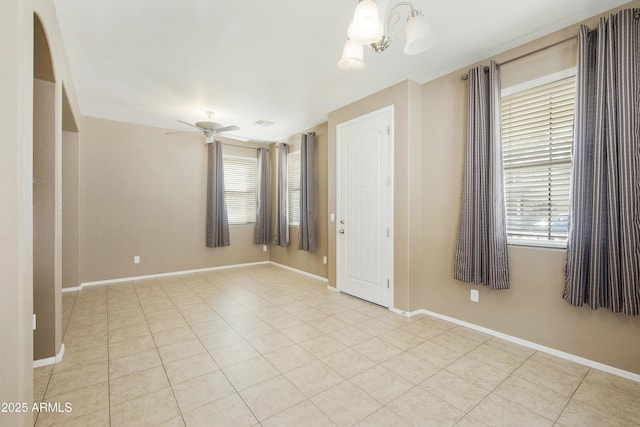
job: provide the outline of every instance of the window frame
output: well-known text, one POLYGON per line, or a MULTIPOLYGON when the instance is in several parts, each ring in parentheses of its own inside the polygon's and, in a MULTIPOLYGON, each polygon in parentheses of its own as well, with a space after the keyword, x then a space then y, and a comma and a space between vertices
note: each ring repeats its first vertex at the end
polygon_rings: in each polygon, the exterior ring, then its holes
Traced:
MULTIPOLYGON (((567 78, 576 76, 576 67, 572 67, 558 72, 553 73, 515 85, 505 88, 501 90, 501 104, 503 97, 508 96, 544 85, 559 81, 567 78)), ((514 237, 510 237, 507 229, 507 244, 516 246, 536 247, 558 249, 566 249, 567 245, 567 239, 561 240, 533 239, 514 237)), ((505 207, 505 220, 507 217, 507 208, 506 177, 503 184, 505 187, 505 195, 504 199, 505 207)), ((501 143, 504 151, 504 142, 502 138, 503 133, 502 120, 502 107, 501 109, 501 143)), ((506 175, 506 169, 504 163, 504 155, 503 157, 503 176, 506 175)), ((569 168, 571 168, 572 158, 569 159, 569 168)), ((571 158, 573 151, 571 149, 571 158)))
MULTIPOLYGON (((257 158, 233 154, 223 154, 223 161, 225 177, 225 200, 227 207, 227 214, 230 226, 233 225, 248 225, 255 224, 257 215, 256 211, 257 201, 257 158), (252 220, 245 222, 238 222, 232 221, 230 213, 230 207, 228 193, 229 193, 235 190, 228 190, 228 180, 226 175, 228 170, 226 161, 229 159, 240 160, 254 164, 254 180, 253 191, 246 191, 243 193, 253 194, 253 199, 252 220)), ((241 191, 237 191, 235 192, 241 193, 241 191)))
POLYGON ((290 226, 299 226, 300 214, 300 206, 301 178, 300 174, 301 162, 301 150, 299 149, 288 153, 287 159, 287 170, 288 174, 287 185, 288 211, 288 221, 290 226), (297 157, 297 164, 298 166, 297 171, 292 171, 297 173, 292 174, 291 165, 292 165, 291 160, 297 157), (297 199, 298 203, 293 203, 292 198, 292 193, 296 191, 298 195, 297 199), (292 210, 297 211, 298 222, 293 220, 294 216, 292 210), (297 177, 293 181, 298 183, 297 187, 292 187, 292 176, 297 177))

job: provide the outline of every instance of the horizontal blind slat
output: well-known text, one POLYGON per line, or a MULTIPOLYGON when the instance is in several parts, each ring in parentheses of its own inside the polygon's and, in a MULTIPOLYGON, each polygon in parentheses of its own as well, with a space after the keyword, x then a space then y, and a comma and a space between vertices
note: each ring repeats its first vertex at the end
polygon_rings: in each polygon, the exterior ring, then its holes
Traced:
POLYGON ((300 192, 301 178, 300 174, 301 158, 300 150, 288 155, 288 186, 289 208, 289 222, 293 224, 298 224, 300 221, 300 192))
POLYGON ((229 224, 247 224, 255 222, 256 214, 257 170, 257 160, 254 158, 230 156, 224 156, 225 201, 227 206, 227 213, 229 224))
POLYGON ((509 237, 529 240, 566 240, 568 227, 569 195, 575 88, 575 76, 545 84, 503 97, 501 101, 501 116, 507 233, 509 237))

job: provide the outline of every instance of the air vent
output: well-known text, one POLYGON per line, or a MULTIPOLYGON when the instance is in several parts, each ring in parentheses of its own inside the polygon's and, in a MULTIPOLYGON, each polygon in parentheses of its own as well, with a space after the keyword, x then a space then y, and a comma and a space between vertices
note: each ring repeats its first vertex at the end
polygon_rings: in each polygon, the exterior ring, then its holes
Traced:
POLYGON ((255 121, 255 124, 259 126, 265 127, 269 127, 275 124, 273 122, 265 120, 260 120, 260 119, 255 121))

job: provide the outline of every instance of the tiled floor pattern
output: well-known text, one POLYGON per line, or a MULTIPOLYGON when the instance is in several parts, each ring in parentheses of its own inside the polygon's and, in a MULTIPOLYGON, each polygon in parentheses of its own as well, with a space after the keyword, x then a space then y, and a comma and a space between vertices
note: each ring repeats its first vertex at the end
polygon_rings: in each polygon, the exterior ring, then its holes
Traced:
POLYGON ((264 265, 89 288, 63 295, 65 357, 61 364, 35 369, 35 401, 72 403, 72 413, 40 413, 36 426, 269 426, 508 426, 640 426, 640 384, 425 316, 408 319, 382 308, 327 289, 324 283, 272 266, 264 265))

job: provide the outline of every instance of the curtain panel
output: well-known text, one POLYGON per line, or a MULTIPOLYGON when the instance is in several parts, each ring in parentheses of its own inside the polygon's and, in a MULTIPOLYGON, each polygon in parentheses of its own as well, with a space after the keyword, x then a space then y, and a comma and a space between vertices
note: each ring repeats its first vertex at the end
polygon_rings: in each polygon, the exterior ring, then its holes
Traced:
POLYGON ((298 239, 298 249, 312 252, 316 251, 315 203, 315 147, 316 137, 315 132, 310 132, 301 136, 300 187, 300 217, 298 239))
POLYGON ((208 154, 207 183, 206 230, 206 247, 213 247, 230 246, 228 217, 225 199, 224 175, 222 145, 220 141, 215 141, 207 145, 208 154))
POLYGON ((270 218, 269 195, 269 150, 266 148, 259 148, 257 151, 257 192, 256 221, 254 235, 254 244, 268 244, 270 241, 270 218))
POLYGON ((509 281, 504 196, 502 152, 500 130, 500 82, 498 64, 493 60, 487 72, 486 67, 480 65, 469 70, 468 77, 467 118, 467 137, 462 194, 462 203, 456 251, 454 279, 468 283, 482 284, 493 289, 509 289, 509 281))
POLYGON ((580 306, 586 303, 593 309, 603 307, 629 315, 638 315, 640 311, 640 64, 640 9, 628 9, 600 20, 597 29, 591 32, 585 25, 579 29, 574 142, 571 183, 569 225, 564 299, 572 305, 580 306))
POLYGON ((274 239, 274 244, 277 246, 287 247, 289 244, 289 229, 288 206, 288 156, 289 146, 284 143, 278 144, 276 153, 277 157, 277 172, 276 205, 274 239))

